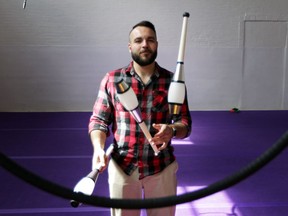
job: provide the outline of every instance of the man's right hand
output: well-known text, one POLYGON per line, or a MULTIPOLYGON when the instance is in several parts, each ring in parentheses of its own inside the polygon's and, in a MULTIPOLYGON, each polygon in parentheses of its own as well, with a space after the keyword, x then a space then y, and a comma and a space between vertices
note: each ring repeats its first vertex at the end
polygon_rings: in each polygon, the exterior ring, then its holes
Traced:
POLYGON ((100 173, 104 171, 107 168, 108 164, 108 157, 106 155, 104 150, 102 149, 95 149, 93 154, 92 161, 92 170, 97 169, 98 169, 100 173))

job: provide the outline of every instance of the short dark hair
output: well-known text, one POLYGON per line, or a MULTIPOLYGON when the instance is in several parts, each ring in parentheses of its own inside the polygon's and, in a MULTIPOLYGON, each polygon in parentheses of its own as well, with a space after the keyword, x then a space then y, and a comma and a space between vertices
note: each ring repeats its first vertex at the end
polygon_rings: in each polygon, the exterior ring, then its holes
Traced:
POLYGON ((133 26, 129 34, 135 29, 135 28, 140 26, 149 28, 154 31, 154 32, 156 36, 156 31, 155 26, 149 21, 146 20, 142 21, 133 26))

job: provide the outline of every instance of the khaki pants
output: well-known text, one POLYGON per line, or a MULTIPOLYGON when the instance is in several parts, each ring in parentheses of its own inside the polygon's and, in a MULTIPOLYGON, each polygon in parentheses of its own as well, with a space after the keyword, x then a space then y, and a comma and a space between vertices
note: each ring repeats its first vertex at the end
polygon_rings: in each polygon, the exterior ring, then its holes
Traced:
MULTIPOLYGON (((108 171, 109 175, 109 183, 110 197, 113 198, 134 199, 149 198, 164 197, 174 195, 176 195, 177 186, 176 173, 178 169, 178 164, 176 161, 171 164, 167 167, 161 172, 151 176, 148 176, 143 179, 139 180, 139 175, 138 170, 135 170, 131 176, 126 175, 112 158, 109 163, 108 171)), ((176 206, 168 206, 170 207, 147 209, 147 216, 174 216, 175 214, 176 206)), ((139 209, 134 210, 124 209, 111 209, 111 216, 140 216, 141 210, 139 209)))

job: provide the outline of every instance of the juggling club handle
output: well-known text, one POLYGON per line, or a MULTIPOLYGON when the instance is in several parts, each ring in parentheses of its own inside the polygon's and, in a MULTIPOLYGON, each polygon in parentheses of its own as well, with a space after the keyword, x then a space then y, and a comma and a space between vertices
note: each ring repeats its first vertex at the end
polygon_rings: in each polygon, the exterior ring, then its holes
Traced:
POLYGON ((184 58, 186 42, 187 28, 188 20, 189 16, 190 16, 188 12, 183 13, 183 20, 181 33, 179 49, 177 62, 176 66, 176 70, 173 76, 173 78, 169 87, 168 96, 169 109, 171 117, 173 118, 175 116, 180 114, 182 105, 183 105, 185 97, 185 86, 184 65, 184 58))
MULTIPOLYGON (((85 184, 90 183, 88 184, 92 187, 89 187, 89 194, 92 194, 93 190, 98 178, 100 172, 99 171, 100 167, 97 168, 93 170, 87 175, 83 178, 76 184, 74 188, 74 192, 82 193, 85 194, 85 190, 87 195, 87 188, 85 188, 85 184), (79 188, 75 191, 78 186, 81 185, 79 190, 79 188), (93 181, 93 186, 92 184, 93 181)), ((71 200, 70 202, 71 206, 75 208, 79 206, 81 204, 79 201, 75 200, 71 200)), ((106 155, 108 158, 111 154, 114 148, 112 144, 111 144, 106 151, 106 155)))
POLYGON ((159 153, 160 152, 155 145, 153 145, 150 141, 151 138, 152 140, 152 137, 144 121, 143 120, 140 124, 139 122, 139 125, 144 134, 146 138, 149 142, 151 146, 154 151, 155 156, 157 156, 159 153))

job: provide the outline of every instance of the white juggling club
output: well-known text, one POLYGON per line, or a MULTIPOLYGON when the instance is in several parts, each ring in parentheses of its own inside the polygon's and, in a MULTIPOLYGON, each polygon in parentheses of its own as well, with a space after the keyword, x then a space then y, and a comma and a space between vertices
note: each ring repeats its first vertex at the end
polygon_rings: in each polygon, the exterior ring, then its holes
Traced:
MULTIPOLYGON (((93 193, 95 186, 96 183, 99 175, 99 171, 101 167, 96 167, 96 169, 92 170, 89 174, 81 179, 75 186, 73 191, 78 193, 82 193, 89 196, 93 193)), ((108 157, 109 157, 113 150, 113 145, 111 144, 106 151, 107 158, 108 157)), ((72 207, 78 207, 81 203, 75 200, 71 200, 70 203, 72 207)))
POLYGON ((169 87, 168 96, 169 110, 171 115, 179 115, 185 98, 185 88, 184 65, 184 58, 186 41, 187 29, 188 20, 189 16, 190 16, 188 12, 183 13, 183 19, 181 35, 177 63, 175 72, 172 80, 169 87))
POLYGON ((121 103, 130 113, 134 118, 139 125, 146 138, 149 142, 154 151, 155 155, 157 156, 159 152, 159 151, 156 146, 151 144, 150 141, 152 137, 143 119, 142 118, 141 112, 139 108, 139 104, 136 96, 135 93, 131 87, 122 79, 120 81, 116 83, 117 93, 119 99, 121 103))
POLYGON ((24 0, 22 5, 23 9, 25 9, 27 4, 27 0, 24 0))

